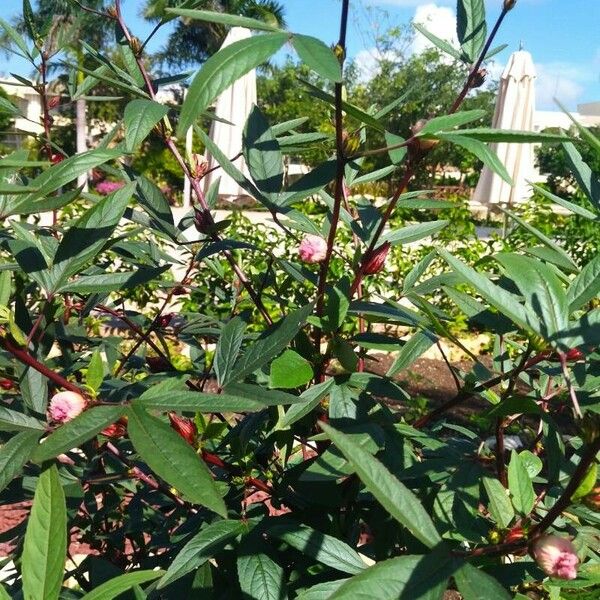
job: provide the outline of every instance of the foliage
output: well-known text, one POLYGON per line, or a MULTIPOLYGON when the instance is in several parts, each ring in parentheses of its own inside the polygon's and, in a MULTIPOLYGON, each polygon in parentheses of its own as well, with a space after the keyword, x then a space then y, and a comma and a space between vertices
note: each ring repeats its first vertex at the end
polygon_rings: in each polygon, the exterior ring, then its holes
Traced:
MULTIPOLYGON (((189 8, 185 18, 252 28, 262 32, 209 57, 194 77, 177 111, 159 104, 140 42, 131 34, 117 4, 106 16, 118 33, 125 69, 89 53, 96 64, 81 84, 88 93, 102 82, 133 96, 112 131, 92 151, 55 160, 44 138, 37 156, 24 149, 1 159, 0 379, 0 497, 2 504, 33 503, 26 524, 13 528, 12 571, 4 581, 4 598, 167 598, 196 597, 270 599, 442 598, 450 588, 466 599, 489 599, 597 592, 599 556, 597 462, 600 440, 598 395, 600 256, 589 249, 582 255, 509 210, 505 216, 529 234, 500 249, 501 241, 475 242, 473 225, 459 201, 437 198, 433 191, 408 189, 435 152, 458 145, 504 177, 508 176, 487 144, 494 141, 563 143, 584 204, 538 192, 595 227, 600 213, 598 174, 566 136, 490 130, 478 125, 486 112, 462 105, 491 46, 482 0, 459 0, 458 50, 436 41, 456 61, 473 66, 451 104, 444 101, 400 142, 385 127, 411 98, 392 98, 392 105, 368 107, 344 87, 344 38, 333 51, 322 42, 259 20, 189 8), (300 181, 285 183, 283 159, 297 147, 319 148, 324 138, 300 120, 276 123, 255 106, 244 128, 245 176, 206 135, 208 106, 237 78, 267 60, 287 42, 316 75, 310 92, 333 107, 335 147, 300 181), (253 226, 240 215, 220 218, 217 188, 202 193, 204 166, 177 146, 189 124, 219 163, 270 214, 273 224, 253 226), (421 395, 411 395, 399 378, 430 348, 459 347, 472 358, 468 366, 447 364, 458 390, 429 410, 421 395), (179 224, 147 166, 130 158, 143 147, 161 142, 195 191, 195 207, 179 224), (571 572, 579 562, 576 580, 557 579, 550 551, 539 565, 530 553, 550 533, 563 537, 571 572), (487 332, 492 340, 489 357, 472 354, 451 326, 451 311, 460 311, 469 330, 487 332), (106 197, 74 187, 77 177, 93 170, 122 185, 106 197), (359 186, 393 176, 396 183, 381 205, 355 193, 359 186), (305 234, 323 237, 323 251, 315 261, 300 262, 296 249, 305 234), (70 543, 77 539, 95 550, 74 569, 66 564, 70 543), (387 371, 370 372, 374 351, 389 356, 387 371), (49 225, 38 224, 43 213, 55 215, 49 225)), ((48 33, 37 29, 28 0, 24 4, 25 37, 0 21, 16 48, 37 68, 45 129, 50 125, 48 74, 61 46, 48 51, 48 33)), ((600 139, 581 127, 581 146, 600 154, 600 139)), ((349 2, 342 1, 342 32, 349 2)), ((515 4, 505 1, 501 21, 515 4)), ((82 91, 69 87, 70 101, 82 91)))

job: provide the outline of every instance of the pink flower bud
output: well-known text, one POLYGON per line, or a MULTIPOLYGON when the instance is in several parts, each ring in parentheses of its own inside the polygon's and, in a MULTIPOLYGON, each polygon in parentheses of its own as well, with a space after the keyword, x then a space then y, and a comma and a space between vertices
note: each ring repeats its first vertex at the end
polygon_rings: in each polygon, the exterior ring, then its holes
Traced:
POLYGON ((389 242, 384 243, 363 258, 361 269, 364 274, 370 275, 380 272, 383 267, 391 246, 389 242))
POLYGON ((70 391, 63 391, 54 395, 50 401, 48 412, 52 421, 62 423, 72 420, 85 409, 87 402, 80 394, 70 391))
POLYGON ((577 566, 579 562, 575 547, 569 539, 553 535, 545 535, 538 539, 533 545, 532 551, 535 559, 542 570, 548 575, 562 579, 572 580, 576 578, 577 574, 577 566))
POLYGON ((319 263, 325 259, 327 251, 327 242, 321 237, 316 235, 308 234, 302 239, 299 248, 299 254, 301 261, 309 263, 319 263))

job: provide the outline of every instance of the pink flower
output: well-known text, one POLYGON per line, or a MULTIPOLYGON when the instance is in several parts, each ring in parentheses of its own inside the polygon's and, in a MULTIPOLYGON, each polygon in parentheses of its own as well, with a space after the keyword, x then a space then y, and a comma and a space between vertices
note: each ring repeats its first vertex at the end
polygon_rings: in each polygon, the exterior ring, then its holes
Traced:
POLYGON ((63 423, 74 418, 82 412, 86 406, 86 400, 80 394, 70 391, 63 391, 54 395, 50 401, 48 412, 52 421, 63 423))
POLYGON ((534 557, 541 569, 547 574, 554 577, 570 580, 576 578, 577 574, 577 567, 579 560, 575 548, 570 539, 553 535, 545 535, 538 539, 534 544, 532 549, 534 557))
POLYGON ((107 195, 116 191, 124 186, 124 182, 115 182, 106 180, 101 182, 96 185, 96 191, 103 195, 107 195))
POLYGON ((308 263, 317 263, 322 261, 325 259, 327 250, 327 242, 321 237, 316 235, 308 234, 302 239, 299 248, 299 255, 301 260, 308 263))

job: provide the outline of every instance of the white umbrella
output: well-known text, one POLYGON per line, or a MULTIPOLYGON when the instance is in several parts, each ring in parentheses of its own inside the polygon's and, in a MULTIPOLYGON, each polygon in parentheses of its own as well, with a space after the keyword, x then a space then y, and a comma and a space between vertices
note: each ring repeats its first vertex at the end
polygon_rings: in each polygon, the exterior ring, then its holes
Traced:
MULTIPOLYGON (((531 54, 525 51, 519 50, 511 55, 501 78, 499 91, 492 126, 497 129, 509 129, 523 131, 533 131, 533 122, 535 110, 535 98, 534 81, 536 74, 531 54)), ((527 181, 535 177, 534 164, 534 144, 499 143, 491 145, 491 150, 495 152, 506 168, 515 185, 511 186, 485 166, 483 170, 474 194, 473 200, 483 205, 494 204, 514 204, 528 199, 532 194, 527 181)))
MULTIPOLYGON (((218 121, 213 121, 210 130, 210 137, 224 154, 230 159, 238 156, 242 150, 242 136, 244 126, 253 105, 257 103, 256 80, 256 72, 252 70, 223 92, 216 100, 215 113, 218 118, 228 121, 232 126, 218 121)), ((249 195, 238 184, 220 168, 209 173, 204 180, 205 192, 216 179, 220 178, 219 197, 229 200, 235 200, 249 195)), ((233 27, 228 34, 222 46, 227 46, 237 41, 250 37, 251 34, 247 28, 233 27)), ((239 157, 233 163, 249 178, 248 171, 243 158, 239 157)), ((213 157, 207 154, 210 169, 218 165, 213 157)))

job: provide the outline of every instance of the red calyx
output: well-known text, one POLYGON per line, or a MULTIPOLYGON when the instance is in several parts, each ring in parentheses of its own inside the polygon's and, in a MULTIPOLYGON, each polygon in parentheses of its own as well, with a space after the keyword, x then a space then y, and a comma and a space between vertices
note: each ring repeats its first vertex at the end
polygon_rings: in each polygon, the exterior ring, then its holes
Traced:
POLYGON ((146 362, 149 368, 152 373, 157 373, 171 370, 171 367, 167 360, 162 357, 158 356, 146 356, 146 362))
POLYGON ((181 437, 191 445, 195 446, 197 438, 198 432, 196 425, 191 419, 178 416, 175 412, 170 412, 168 416, 172 427, 181 437))
POLYGON ((0 388, 7 390, 13 389, 15 386, 14 384, 11 380, 7 379, 0 379, 0 388))
POLYGON ((391 246, 389 242, 384 243, 363 258, 361 269, 363 273, 368 275, 375 274, 381 271, 383 267, 391 246))
POLYGON ((58 164, 64 160, 65 156, 64 155, 55 153, 56 154, 52 154, 50 158, 50 162, 54 165, 58 164))
POLYGON ((160 315, 157 320, 157 323, 160 328, 164 328, 168 327, 171 322, 172 318, 173 320, 174 314, 172 313, 166 313, 168 314, 160 315))

